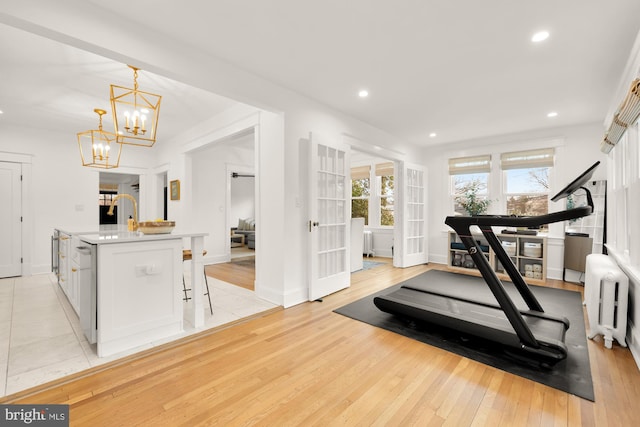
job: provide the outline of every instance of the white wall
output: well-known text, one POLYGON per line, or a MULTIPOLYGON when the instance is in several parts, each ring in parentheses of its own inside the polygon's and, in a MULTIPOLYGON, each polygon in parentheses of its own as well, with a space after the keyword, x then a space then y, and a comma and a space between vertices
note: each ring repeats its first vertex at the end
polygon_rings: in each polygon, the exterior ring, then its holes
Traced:
MULTIPOLYGON (((498 136, 459 143, 425 150, 425 160, 429 173, 429 261, 447 264, 447 235, 449 228, 444 223, 446 216, 453 214, 453 205, 446 202, 450 200, 449 189, 448 159, 479 154, 491 154, 494 173, 490 177, 490 187, 492 202, 488 213, 503 214, 505 200, 501 199, 501 177, 499 171, 499 153, 552 146, 556 147, 556 161, 551 178, 551 193, 554 194, 596 161, 604 161, 605 157, 599 150, 599 142, 602 137, 602 126, 598 123, 543 130, 519 134, 498 136)), ((564 223, 549 226, 547 277, 562 279, 564 223)), ((594 179, 606 179, 606 166, 602 165, 595 173, 594 179)), ((550 202, 549 207, 551 212, 565 209, 564 204, 550 202)))
MULTIPOLYGON (((629 278, 629 303, 627 341, 637 365, 640 366, 640 222, 637 217, 640 210, 640 131, 638 123, 630 127, 619 144, 614 147, 608 156, 608 209, 610 213, 607 219, 609 254, 613 256, 629 278)), ((603 133, 609 127, 613 116, 626 96, 632 81, 640 76, 640 33, 630 54, 625 70, 621 70, 621 78, 616 93, 612 98, 607 117, 601 129, 603 133)))

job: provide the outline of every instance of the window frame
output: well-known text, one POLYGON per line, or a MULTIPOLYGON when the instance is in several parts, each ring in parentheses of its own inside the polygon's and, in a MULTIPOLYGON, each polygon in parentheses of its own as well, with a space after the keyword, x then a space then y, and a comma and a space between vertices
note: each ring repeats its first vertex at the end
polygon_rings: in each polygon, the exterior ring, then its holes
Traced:
POLYGON ((395 204, 396 200, 395 175, 395 162, 383 161, 377 160, 365 165, 355 166, 351 167, 351 173, 352 205, 351 218, 354 218, 353 213, 353 200, 368 200, 368 216, 365 220, 365 226, 369 228, 392 229, 395 227, 395 204), (394 225, 382 225, 382 199, 392 199, 394 225), (353 185, 355 180, 369 179, 369 196, 353 196, 353 185), (391 177, 393 181, 393 194, 387 195, 382 194, 382 176, 391 177), (368 174, 367 178, 363 177, 368 174))
POLYGON ((376 185, 378 193, 378 201, 377 205, 378 219, 378 227, 385 228, 393 228, 395 225, 395 175, 392 174, 388 175, 382 175, 376 176, 376 185), (383 212, 382 214, 383 206, 383 200, 387 200, 387 204, 389 199, 391 199, 391 207, 390 211, 392 212, 391 216, 393 219, 393 224, 382 224, 383 212), (383 190, 382 182, 383 178, 390 179, 392 183, 392 194, 382 194, 382 188, 383 190))
MULTIPOLYGON (((449 193, 450 205, 452 212, 456 213, 467 214, 463 208, 458 209, 458 202, 455 200, 462 194, 457 191, 456 181, 456 177, 468 175, 484 175, 486 179, 484 192, 479 194, 483 200, 489 200, 491 192, 490 189, 491 180, 492 158, 491 154, 478 155, 462 157, 450 158, 448 162, 449 180, 449 193)), ((468 181, 473 183, 473 180, 468 181)))
MULTIPOLYGON (((536 213, 537 214, 545 214, 549 213, 549 203, 548 199, 551 191, 552 176, 555 163, 555 148, 541 148, 539 149, 502 153, 501 156, 500 168, 502 176, 502 195, 504 199, 503 206, 505 214, 510 215, 508 204, 511 197, 544 197, 546 201, 546 212, 536 213), (534 170, 537 169, 547 169, 547 174, 546 178, 547 184, 546 191, 530 192, 509 192, 509 171, 520 170, 534 170)), ((523 214, 530 214, 526 212, 523 214)))
POLYGON ((353 216, 353 204, 354 200, 365 200, 367 203, 367 215, 368 216, 364 217, 365 222, 365 226, 369 226, 371 214, 370 215, 371 205, 371 181, 370 177, 365 178, 350 179, 351 189, 351 210, 350 214, 352 219, 355 218, 364 218, 360 216, 356 217, 353 216), (365 179, 368 183, 368 195, 358 196, 353 197, 353 186, 355 181, 365 181, 365 179))
POLYGON ((393 162, 387 161, 389 162, 376 162, 372 167, 375 177, 375 193, 377 197, 375 202, 376 206, 374 208, 376 213, 375 217, 376 219, 376 223, 375 227, 381 228, 392 229, 395 225, 395 166, 393 162), (382 210, 383 206, 382 201, 384 199, 392 199, 393 213, 392 215, 394 224, 390 225, 382 225, 382 210), (390 178, 392 184, 392 194, 382 194, 382 178, 384 177, 390 178))

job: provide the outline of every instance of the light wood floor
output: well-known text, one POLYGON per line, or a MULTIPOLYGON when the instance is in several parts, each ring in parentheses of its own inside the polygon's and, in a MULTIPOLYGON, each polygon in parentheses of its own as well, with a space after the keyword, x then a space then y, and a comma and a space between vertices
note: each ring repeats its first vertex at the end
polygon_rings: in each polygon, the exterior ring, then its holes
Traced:
POLYGON ((230 262, 217 264, 205 265, 205 275, 218 279, 252 291, 254 290, 255 276, 255 256, 235 259, 230 262))
MULTIPOLYGON (((432 268, 444 267, 432 265, 397 270, 388 265, 353 274, 350 288, 324 298, 324 302, 309 302, 192 338, 93 371, 1 399, 0 403, 25 403, 70 404, 71 426, 194 426, 203 425, 326 426, 330 425, 465 426, 637 426, 637 405, 640 400, 640 374, 628 350, 615 345, 611 350, 604 349, 601 340, 588 342, 596 399, 594 403, 375 327, 332 313, 336 308, 432 268)), ((550 286, 578 290, 582 287, 551 280, 550 286)))

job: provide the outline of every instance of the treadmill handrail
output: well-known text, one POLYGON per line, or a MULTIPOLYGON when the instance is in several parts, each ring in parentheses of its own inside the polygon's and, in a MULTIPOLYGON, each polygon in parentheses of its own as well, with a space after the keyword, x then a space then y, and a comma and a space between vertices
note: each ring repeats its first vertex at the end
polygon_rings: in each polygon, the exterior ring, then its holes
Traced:
POLYGON ((593 211, 593 206, 583 206, 567 210, 536 216, 489 215, 470 216, 448 216, 445 221, 446 225, 460 224, 458 225, 497 226, 530 227, 539 227, 546 224, 576 219, 590 215, 593 211))

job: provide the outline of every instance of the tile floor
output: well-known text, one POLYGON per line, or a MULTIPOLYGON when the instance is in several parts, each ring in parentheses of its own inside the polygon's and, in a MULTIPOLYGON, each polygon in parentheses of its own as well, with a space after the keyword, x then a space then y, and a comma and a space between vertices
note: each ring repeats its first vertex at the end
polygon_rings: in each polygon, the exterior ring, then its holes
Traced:
POLYGON ((53 274, 0 279, 0 397, 14 393, 139 351, 270 309, 277 306, 258 298, 251 291, 208 277, 214 312, 211 316, 205 296, 205 326, 197 329, 185 322, 184 332, 174 337, 107 358, 98 358, 95 346, 88 343, 81 330, 78 318, 56 282, 53 274))

